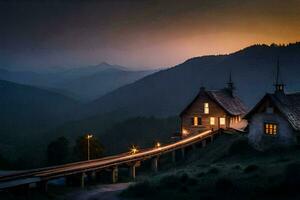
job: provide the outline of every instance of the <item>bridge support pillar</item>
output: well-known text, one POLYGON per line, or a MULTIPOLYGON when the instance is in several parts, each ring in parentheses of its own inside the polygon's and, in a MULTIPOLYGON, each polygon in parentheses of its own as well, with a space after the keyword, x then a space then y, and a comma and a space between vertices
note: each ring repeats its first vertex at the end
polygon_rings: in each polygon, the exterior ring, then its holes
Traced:
POLYGON ((176 162, 176 151, 174 151, 176 150, 172 151, 172 163, 175 164, 176 162))
POLYGON ((84 188, 85 186, 85 180, 86 174, 85 173, 81 173, 80 176, 80 184, 81 188, 84 188))
POLYGON ((196 150, 196 144, 193 144, 192 147, 193 150, 196 150))
POLYGON ((181 153, 183 160, 185 157, 185 148, 183 148, 185 147, 181 148, 181 153))
POLYGON ((158 161, 159 157, 157 156, 158 157, 154 157, 152 161, 152 168, 155 173, 158 171, 158 161))
POLYGON ((42 192, 46 192, 44 193, 48 192, 48 182, 46 179, 45 181, 41 181, 39 184, 39 186, 42 192))
POLYGON ((135 163, 131 165, 130 168, 130 177, 133 179, 131 180, 135 180, 136 176, 136 163, 135 163))
POLYGON ((115 183, 118 181, 118 166, 114 166, 116 167, 113 167, 112 172, 112 182, 115 183))
POLYGON ((91 172, 91 175, 90 176, 92 181, 95 181, 96 179, 96 171, 91 172))
POLYGON ((202 140, 202 147, 205 147, 206 145, 206 139, 202 140))
POLYGON ((136 176, 136 168, 140 166, 141 165, 141 161, 136 161, 138 162, 131 163, 130 166, 130 177, 133 179, 131 180, 135 180, 136 176))

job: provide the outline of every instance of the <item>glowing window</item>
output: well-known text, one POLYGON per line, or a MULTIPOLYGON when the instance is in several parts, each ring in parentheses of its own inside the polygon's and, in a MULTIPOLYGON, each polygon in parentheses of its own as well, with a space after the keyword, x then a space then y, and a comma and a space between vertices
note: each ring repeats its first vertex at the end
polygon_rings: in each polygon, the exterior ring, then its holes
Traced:
POLYGON ((205 114, 209 114, 209 103, 204 103, 204 112, 205 114))
POLYGON ((264 128, 265 134, 272 135, 276 135, 278 130, 277 124, 273 123, 265 123, 265 127, 264 128))
POLYGON ((193 124, 194 126, 198 126, 198 117, 194 117, 193 120, 193 124))
POLYGON ((220 125, 225 125, 226 121, 226 119, 222 117, 220 119, 220 125))
POLYGON ((210 125, 215 125, 215 118, 214 117, 210 117, 210 125))

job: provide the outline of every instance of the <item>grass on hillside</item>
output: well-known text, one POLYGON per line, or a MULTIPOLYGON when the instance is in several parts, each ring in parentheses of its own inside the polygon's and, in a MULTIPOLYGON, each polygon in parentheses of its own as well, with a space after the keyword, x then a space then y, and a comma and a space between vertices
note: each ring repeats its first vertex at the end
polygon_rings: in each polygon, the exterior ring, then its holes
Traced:
POLYGON ((300 148, 294 147, 287 149, 278 148, 267 152, 258 152, 251 148, 248 144, 246 136, 242 135, 220 135, 213 143, 204 148, 200 149, 189 158, 189 160, 179 167, 156 175, 140 181, 123 192, 121 196, 127 199, 230 199, 299 199, 300 195, 297 190, 300 184, 300 148))

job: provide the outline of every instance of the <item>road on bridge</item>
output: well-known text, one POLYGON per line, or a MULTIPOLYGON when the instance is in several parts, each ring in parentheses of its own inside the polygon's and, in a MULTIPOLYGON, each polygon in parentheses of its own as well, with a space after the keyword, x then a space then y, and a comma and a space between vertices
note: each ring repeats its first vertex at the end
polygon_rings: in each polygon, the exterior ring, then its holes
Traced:
POLYGON ((164 146, 156 147, 145 149, 141 149, 136 153, 132 154, 129 152, 94 160, 72 163, 63 165, 24 171, 20 173, 16 173, 4 176, 0 176, 0 190, 16 187, 22 185, 27 185, 33 183, 37 183, 57 178, 64 177, 75 174, 84 173, 98 170, 107 168, 116 167, 122 164, 128 164, 145 160, 167 153, 189 146, 193 144, 211 137, 219 131, 212 131, 208 130, 198 134, 187 137, 174 143, 168 144, 164 146))

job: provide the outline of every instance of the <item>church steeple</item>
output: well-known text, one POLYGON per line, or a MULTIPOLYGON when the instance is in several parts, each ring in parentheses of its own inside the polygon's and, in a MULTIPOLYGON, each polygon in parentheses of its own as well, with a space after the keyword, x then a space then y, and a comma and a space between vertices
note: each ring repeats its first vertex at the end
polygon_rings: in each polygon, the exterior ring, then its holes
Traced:
POLYGON ((275 93, 282 92, 284 92, 284 86, 285 86, 281 80, 280 82, 280 68, 279 57, 277 60, 276 73, 275 82, 274 87, 275 85, 275 93))

